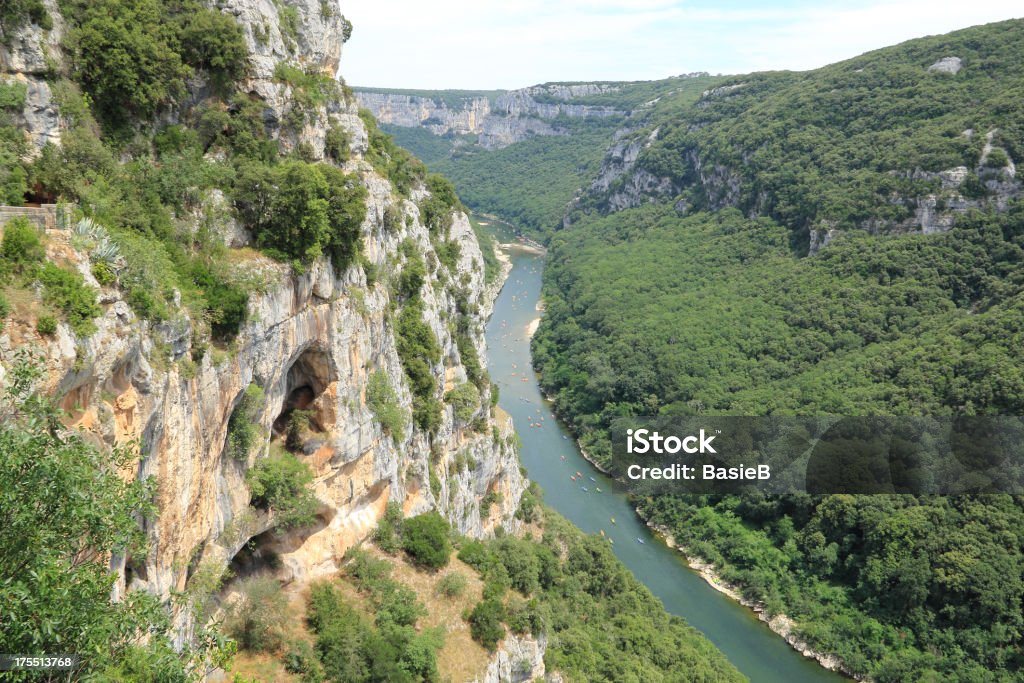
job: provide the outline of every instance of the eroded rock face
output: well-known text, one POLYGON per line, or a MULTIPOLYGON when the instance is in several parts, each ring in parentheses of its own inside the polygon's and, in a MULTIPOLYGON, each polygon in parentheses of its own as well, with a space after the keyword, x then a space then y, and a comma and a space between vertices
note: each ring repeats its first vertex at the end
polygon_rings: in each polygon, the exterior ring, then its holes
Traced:
POLYGON ((65 29, 64 22, 57 8, 57 0, 43 0, 43 4, 53 21, 53 28, 47 31, 34 24, 26 24, 0 42, 0 81, 23 84, 26 88, 25 106, 20 114, 16 114, 14 123, 26 136, 29 142, 29 156, 35 156, 47 142, 59 143, 62 129, 57 106, 50 87, 45 78, 50 71, 62 68, 63 60, 60 45, 65 29))
POLYGON ((928 71, 934 72, 945 73, 956 75, 963 67, 961 58, 954 56, 948 56, 937 61, 928 67, 928 71))
MULTIPOLYGON (((385 434, 366 403, 366 381, 373 371, 385 372, 407 412, 412 402, 396 348, 386 287, 369 287, 358 265, 337 273, 328 262, 318 262, 303 275, 258 256, 246 267, 265 273, 270 289, 251 299, 249 319, 230 352, 206 353, 197 364, 192 364, 192 327, 187 318, 158 328, 137 320, 115 292, 105 291, 106 312, 91 338, 74 340, 64 324, 45 348, 51 387, 69 413, 69 423, 86 431, 95 442, 111 444, 141 439, 143 460, 134 476, 156 478, 158 515, 149 526, 150 554, 126 560, 134 586, 165 596, 183 588, 199 557, 212 557, 226 563, 244 544, 274 525, 273 515, 252 508, 244 473, 265 453, 276 421, 298 390, 306 391, 315 429, 299 457, 315 470, 319 522, 312 528, 266 539, 267 548, 280 555, 282 580, 304 581, 336 571, 345 551, 368 536, 390 500, 400 502, 408 515, 437 507, 465 535, 486 536, 498 525, 515 529, 513 514, 526 483, 520 472, 510 422, 490 419, 483 396, 485 424, 476 431, 456 421, 451 407, 445 406, 441 427, 433 438, 410 425, 393 437, 385 434), (265 397, 256 420, 265 439, 245 460, 235 460, 226 450, 228 419, 250 382, 262 387, 265 397), (481 518, 479 501, 490 491, 502 494, 486 519, 481 518), (442 484, 436 496, 430 490, 430 468, 442 484)), ((436 258, 414 202, 396 201, 388 183, 356 159, 348 168, 362 175, 370 193, 363 231, 365 252, 383 273, 394 267, 399 244, 408 239, 417 242, 429 261, 436 258), (383 209, 395 203, 406 218, 398 229, 387 233, 382 224, 383 209)), ((467 376, 446 321, 458 315, 454 289, 439 284, 440 265, 423 289, 424 317, 441 343, 442 361, 434 368, 438 397, 467 376)), ((467 218, 458 214, 450 234, 462 253, 448 281, 463 282, 471 305, 483 303, 482 257, 467 218)), ((27 343, 42 344, 28 325, 11 325, 0 342, 6 357, 12 348, 27 343)), ((50 241, 69 250, 70 234, 51 230, 50 241)), ((483 358, 482 320, 476 317, 473 338, 483 358)))
POLYGON ((547 677, 544 661, 547 641, 543 635, 538 639, 531 636, 520 636, 512 634, 503 641, 492 659, 482 679, 477 679, 477 683, 524 683, 528 681, 544 680, 548 681, 561 680, 561 677, 547 677))
MULTIPOLYGON (((480 249, 466 215, 456 213, 448 238, 459 245, 459 257, 451 269, 441 265, 416 203, 427 194, 421 188, 405 199, 362 158, 369 137, 354 103, 338 97, 308 113, 305 127, 297 136, 271 127, 286 149, 305 141, 320 159, 328 124, 340 125, 348 133, 353 157, 343 167, 368 189, 366 217, 362 225, 362 253, 378 269, 381 283, 369 286, 360 264, 337 270, 327 261, 317 261, 302 274, 252 252, 242 267, 264 284, 250 299, 248 320, 229 347, 199 350, 193 322, 183 308, 174 320, 157 326, 137 319, 117 289, 101 288, 89 272, 88 257, 74 249, 69 231, 49 231, 50 256, 75 264, 105 309, 93 336, 77 340, 64 323, 51 338, 40 338, 31 321, 11 321, 0 335, 0 382, 15 348, 33 344, 45 354, 47 389, 59 399, 70 423, 98 445, 140 442, 142 460, 129 477, 151 477, 156 481, 158 515, 144 524, 150 542, 146 557, 113 557, 110 565, 120 576, 115 598, 130 585, 169 598, 205 558, 226 564, 251 540, 280 557, 279 578, 300 583, 335 571, 346 549, 368 537, 390 500, 399 502, 408 515, 437 508, 464 534, 486 537, 499 525, 515 531, 514 513, 526 484, 518 465, 511 422, 492 418, 484 390, 475 427, 457 420, 447 403, 435 435, 414 427, 410 418, 401 434, 386 435, 366 402, 367 379, 374 371, 384 371, 407 415, 413 403, 397 350, 387 278, 398 274, 404 261, 398 245, 411 240, 431 270, 422 289, 423 315, 443 350, 441 361, 432 366, 437 398, 468 377, 450 325, 468 307, 470 338, 484 360, 483 311, 489 310, 480 249), (283 534, 265 534, 276 523, 272 512, 253 508, 245 474, 280 438, 280 417, 297 402, 312 412, 312 428, 297 456, 314 470, 319 519, 314 526, 283 534), (238 460, 226 451, 229 420, 249 384, 260 386, 265 396, 255 415, 262 439, 250 453, 238 460), (480 500, 490 492, 501 494, 485 519, 480 516, 480 500)), ((253 67, 245 87, 266 104, 268 121, 279 120, 293 103, 288 85, 274 81, 273 69, 282 60, 335 73, 346 27, 332 3, 308 0, 276 4, 271 0, 226 0, 218 5, 244 25, 253 67)), ((10 49, 0 53, 5 77, 29 82, 28 104, 49 97, 37 69, 49 46, 56 47, 62 25, 53 0, 47 0, 56 23, 51 33, 27 26, 10 49)), ((228 246, 243 246, 250 239, 234 219, 224 195, 209 192, 196 214, 179 218, 199 225, 206 218, 228 246)), ((59 115, 44 108, 32 118, 25 114, 26 131, 36 140, 59 140, 59 115)), ((188 637, 190 615, 184 611, 176 617, 180 639, 188 637)), ((206 86, 197 78, 190 101, 202 100, 206 86)))
POLYGON ((381 123, 405 127, 424 127, 435 135, 477 135, 479 144, 486 149, 498 149, 537 135, 567 135, 566 131, 551 122, 561 116, 573 118, 603 118, 623 114, 612 107, 576 104, 569 102, 573 98, 616 91, 615 86, 594 84, 565 85, 553 84, 500 93, 490 97, 467 97, 455 107, 439 99, 404 94, 359 91, 355 93, 360 105, 369 109, 381 123))

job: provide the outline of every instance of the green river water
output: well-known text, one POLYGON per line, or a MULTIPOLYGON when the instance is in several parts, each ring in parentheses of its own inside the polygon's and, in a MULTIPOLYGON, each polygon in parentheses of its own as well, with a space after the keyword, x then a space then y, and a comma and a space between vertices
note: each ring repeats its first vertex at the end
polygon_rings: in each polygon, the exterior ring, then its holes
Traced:
MULTIPOLYGON (((705 634, 743 674, 755 683, 837 682, 848 680, 796 652, 747 609, 711 587, 687 565, 683 557, 650 531, 630 506, 624 492, 583 458, 569 432, 557 420, 543 396, 531 367, 527 325, 539 315, 535 308, 540 295, 543 258, 517 251, 512 254, 513 268, 496 304, 486 331, 490 374, 500 386, 500 405, 512 416, 522 441, 521 458, 530 478, 542 487, 546 502, 588 534, 603 532, 614 541, 614 553, 664 604, 668 611, 686 619, 691 625, 705 634), (569 477, 579 471, 584 477, 574 482, 569 477)), ((509 235, 498 233, 499 239, 506 241, 509 235)))

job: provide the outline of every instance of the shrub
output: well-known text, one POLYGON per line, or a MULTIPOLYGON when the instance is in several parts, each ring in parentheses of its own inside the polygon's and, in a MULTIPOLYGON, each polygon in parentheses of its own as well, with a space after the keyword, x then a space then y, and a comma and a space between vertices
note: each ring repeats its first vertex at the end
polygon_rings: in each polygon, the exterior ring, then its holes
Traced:
POLYGON ((258 462, 254 468, 247 472, 246 478, 251 490, 253 504, 275 512, 277 526, 285 529, 311 525, 315 521, 318 504, 312 489, 313 473, 307 465, 301 462, 292 454, 286 452, 273 455, 258 462))
POLYGON ((283 660, 285 670, 291 673, 300 674, 304 683, 320 683, 325 680, 326 675, 317 655, 310 643, 304 640, 296 640, 289 644, 283 660))
POLYGON ((453 220, 452 216, 453 212, 462 208, 455 189, 451 182, 439 174, 429 174, 426 179, 426 185, 431 194, 420 202, 421 219, 433 236, 447 236, 453 220))
POLYGON ((5 0, 4 4, 0 6, 0 28, 5 36, 12 35, 14 31, 30 21, 45 30, 51 30, 53 26, 52 20, 42 0, 5 0))
POLYGON ((109 286, 115 283, 117 278, 116 274, 112 266, 108 263, 104 261, 97 261, 91 265, 91 273, 98 283, 103 286, 109 286))
POLYGON ((440 406, 434 396, 436 381, 430 365, 439 362, 441 357, 441 349, 431 329, 422 319, 422 303, 416 298, 405 305, 399 315, 395 325, 397 348, 399 356, 408 379, 414 399, 414 420, 420 428, 432 432, 436 430, 440 423, 440 406))
POLYGON ((46 314, 41 314, 37 320, 36 329, 39 334, 46 336, 50 336, 56 333, 57 329, 57 320, 52 315, 46 314))
POLYGON ((409 587, 392 580, 388 580, 376 588, 373 596, 376 609, 376 625, 381 626, 392 624, 403 626, 414 626, 419 619, 427 614, 426 608, 418 600, 415 592, 409 587))
POLYGON ((422 287, 426 280, 427 274, 426 266, 422 258, 417 252, 408 257, 398 278, 396 294, 403 299, 410 299, 419 295, 422 287))
POLYGON ((308 163, 298 160, 290 160, 273 169, 259 164, 247 164, 239 171, 234 194, 236 205, 243 220, 256 236, 258 246, 287 256, 305 264, 323 255, 329 256, 337 268, 345 267, 358 252, 360 228, 366 212, 365 202, 366 190, 356 179, 329 165, 308 163))
POLYGON ((309 429, 310 425, 310 420, 313 414, 312 410, 299 410, 297 409, 292 411, 288 419, 286 429, 286 447, 292 450, 299 450, 304 446, 305 434, 309 429))
POLYGON ((528 524, 538 520, 540 516, 540 510, 539 506, 540 498, 539 488, 534 481, 522 494, 518 508, 515 514, 516 518, 528 524))
POLYGON ((2 331, 4 326, 4 318, 6 318, 10 311, 10 305, 7 299, 0 293, 0 331, 2 331))
POLYGON ((238 403, 230 416, 227 429, 227 449, 230 456, 239 460, 246 460, 260 436, 260 431, 256 421, 264 399, 264 392, 258 385, 251 383, 244 391, 238 403))
POLYGON ((458 260, 461 254, 461 248, 458 242, 451 240, 443 240, 437 242, 434 246, 438 259, 450 272, 454 273, 457 268, 458 260))
POLYGON ((188 72, 177 50, 177 25, 167 17, 159 0, 95 0, 88 3, 76 3, 68 44, 73 50, 74 76, 90 94, 103 118, 114 125, 123 125, 134 115, 143 118, 151 117, 160 106, 169 102, 184 90, 184 79, 188 72))
POLYGON ((450 539, 450 527, 447 521, 434 510, 405 520, 402 526, 402 548, 416 565, 431 569, 437 569, 448 564, 452 549, 450 539))
POLYGON ((456 386, 446 394, 445 400, 453 406, 456 419, 463 423, 468 423, 480 408, 480 395, 479 391, 475 385, 467 381, 456 386))
POLYGON ((464 542, 458 553, 458 558, 465 563, 480 572, 484 572, 493 562, 493 555, 485 543, 477 540, 469 540, 464 542))
POLYGON ((188 64, 205 69, 210 73, 215 83, 222 87, 244 76, 247 68, 248 52, 242 28, 231 15, 206 8, 202 8, 185 14, 181 35, 182 56, 188 64))
POLYGON ((18 269, 42 261, 45 256, 45 250, 40 239, 39 232, 33 224, 23 217, 17 217, 7 222, 3 229, 3 238, 0 244, 0 255, 18 269))
POLYGON ((27 181, 27 174, 22 166, 18 165, 12 167, 0 181, 0 202, 8 205, 19 206, 23 204, 25 199, 25 195, 28 190, 27 181))
POLYGON ((436 589, 437 593, 448 598, 456 598, 463 595, 468 583, 466 577, 460 573, 453 571, 444 575, 439 581, 436 589))
POLYGON ((350 137, 347 131, 333 120, 325 136, 325 153, 327 157, 338 163, 342 163, 348 160, 350 156, 350 137))
POLYGON ((533 551, 533 544, 527 541, 510 537, 497 540, 494 545, 497 557, 507 571, 509 579, 509 585, 524 595, 528 595, 538 588, 541 566, 537 556, 533 551))
POLYGON ((490 491, 481 498, 479 508, 481 519, 485 520, 490 516, 490 512, 493 505, 501 501, 501 494, 494 491, 490 491))
POLYGON ((367 387, 367 404, 382 427, 385 433, 390 435, 397 441, 405 427, 405 414, 398 403, 398 397, 385 372, 379 370, 372 373, 369 379, 367 387))
POLYGON ((373 540, 382 550, 388 553, 395 553, 401 546, 400 538, 402 529, 403 515, 401 504, 396 501, 390 501, 387 505, 384 513, 374 533, 373 540))
POLYGON ((490 651, 494 651, 498 643, 505 635, 505 630, 502 622, 505 617, 505 610, 503 604, 498 599, 485 599, 476 605, 468 616, 472 638, 478 642, 490 651))
POLYGON ((280 648, 284 641, 284 627, 288 602, 277 580, 270 577, 257 576, 243 579, 238 582, 237 587, 240 593, 240 599, 228 608, 224 624, 227 633, 238 642, 241 647, 253 651, 272 652, 280 648))
POLYGON ((87 286, 79 273, 62 269, 51 263, 45 263, 39 270, 38 278, 44 287, 43 298, 46 303, 59 309, 64 313, 71 328, 78 336, 85 336, 95 331, 93 319, 101 315, 102 311, 96 301, 96 292, 87 286))
POLYGON ((1009 162, 1009 158, 1006 152, 1000 148, 993 148, 990 152, 986 159, 985 164, 986 167, 1000 169, 1006 167, 1009 162))

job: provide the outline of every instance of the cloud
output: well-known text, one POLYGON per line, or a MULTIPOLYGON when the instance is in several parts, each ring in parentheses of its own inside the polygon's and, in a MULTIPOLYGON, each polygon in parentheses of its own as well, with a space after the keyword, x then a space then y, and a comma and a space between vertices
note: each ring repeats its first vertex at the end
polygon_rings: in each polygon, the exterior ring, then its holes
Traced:
POLYGON ((788 0, 768 6, 755 0, 735 1, 726 6, 712 0, 479 0, 342 0, 341 9, 355 26, 355 34, 343 53, 341 72, 350 83, 367 86, 422 88, 513 88, 553 80, 642 80, 701 70, 717 73, 741 73, 756 70, 813 68, 907 39, 1010 18, 1021 13, 1018 1, 998 0, 971 3, 949 0, 871 0, 857 4, 837 1, 788 0))

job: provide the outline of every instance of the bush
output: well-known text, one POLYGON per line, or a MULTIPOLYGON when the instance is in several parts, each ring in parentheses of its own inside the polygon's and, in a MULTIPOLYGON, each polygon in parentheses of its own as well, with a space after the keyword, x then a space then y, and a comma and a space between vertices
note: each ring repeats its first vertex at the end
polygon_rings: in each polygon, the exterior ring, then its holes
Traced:
POLYGON ((236 205, 243 220, 256 236, 258 246, 287 256, 305 265, 323 255, 330 256, 336 268, 345 267, 358 252, 361 225, 366 213, 365 201, 366 189, 353 177, 332 166, 324 164, 311 164, 298 160, 289 160, 274 168, 252 163, 239 170, 234 196, 236 205))
POLYGON ((236 20, 229 14, 205 8, 185 14, 181 35, 181 45, 183 58, 188 64, 205 69, 210 73, 215 84, 222 87, 244 76, 247 68, 248 52, 243 30, 236 20))
POLYGON ((451 182, 439 174, 430 174, 426 179, 426 185, 431 195, 420 202, 420 209, 422 220, 432 235, 446 237, 453 221, 453 211, 463 210, 455 189, 451 182))
POLYGON ((117 278, 116 273, 109 263, 103 261, 99 261, 92 264, 91 269, 91 273, 98 283, 103 286, 109 286, 115 283, 117 278))
POLYGON ((385 372, 379 370, 372 373, 369 379, 366 392, 367 404, 382 427, 385 433, 391 435, 397 443, 405 427, 405 414, 398 403, 398 397, 385 372))
POLYGON ((87 336, 96 330, 93 319, 101 315, 102 311, 96 301, 96 292, 87 286, 79 273, 62 269, 51 263, 46 263, 40 268, 38 276, 44 287, 43 296, 44 302, 61 310, 65 315, 69 324, 76 335, 87 336))
POLYGON ((496 599, 486 599, 476 605, 468 616, 472 638, 492 652, 496 649, 497 644, 505 636, 505 630, 502 622, 505 617, 505 609, 502 603, 496 599))
POLYGON ((52 315, 46 314, 41 314, 37 320, 36 329, 39 334, 45 336, 50 336, 56 333, 57 329, 57 320, 52 315))
POLYGON ((465 576, 457 572, 453 571, 444 575, 439 581, 436 589, 437 593, 448 598, 456 598, 463 595, 467 586, 468 582, 465 576))
POLYGON ((450 525, 437 511, 430 511, 405 520, 402 526, 402 548, 416 565, 430 569, 437 569, 448 564, 452 549, 450 539, 450 525))
POLYGON ((4 326, 3 320, 6 318, 10 311, 10 305, 7 299, 0 293, 0 331, 2 331, 4 326))
POLYGON ((484 572, 492 564, 494 559, 493 555, 484 542, 476 540, 467 540, 463 544, 459 551, 458 556, 459 559, 479 572, 484 572))
POLYGON ((11 34, 25 24, 30 22, 45 30, 51 30, 53 26, 52 20, 42 0, 6 0, 0 8, 0 28, 5 36, 11 34))
POLYGON ((453 406, 456 419, 462 423, 468 423, 480 408, 480 395, 479 391, 475 385, 469 382, 465 382, 458 385, 446 394, 445 400, 453 406))
POLYGON ((272 652, 278 650, 284 642, 284 625, 287 621, 286 616, 288 601, 277 580, 270 577, 258 577, 244 578, 238 582, 237 588, 240 593, 240 599, 228 608, 225 623, 226 632, 239 643, 240 647, 252 651, 272 652))
POLYGON ((419 428, 432 432, 436 430, 440 424, 440 406, 433 394, 436 388, 436 381, 430 365, 440 361, 441 349, 430 327, 422 320, 422 303, 416 298, 405 305, 399 315, 395 325, 397 348, 400 359, 409 381, 414 400, 414 419, 419 428))
POLYGON ((412 255, 408 256, 400 274, 398 279, 396 292, 399 297, 403 299, 409 299, 419 296, 422 286, 426 282, 427 274, 426 266, 421 256, 417 253, 413 253, 412 255))
POLYGON ((986 167, 1000 169, 1006 167, 1009 163, 1009 158, 1005 150, 998 148, 993 148, 990 152, 986 159, 985 164, 986 167))
POLYGON ((350 137, 346 129, 338 125, 336 121, 332 120, 329 128, 325 136, 325 153, 327 157, 338 163, 342 163, 348 160, 350 156, 350 137))
POLYGON ((3 238, 0 244, 0 255, 17 269, 42 261, 45 256, 45 250, 40 239, 39 232, 33 224, 23 217, 16 217, 8 222, 3 227, 3 238))
POLYGON ((264 399, 264 392, 258 385, 251 383, 244 391, 229 420, 227 430, 227 450, 230 456, 239 460, 245 460, 260 437, 260 431, 256 421, 264 399))
POLYGON ((501 498, 501 494, 494 491, 490 491, 482 497, 479 506, 480 517, 483 521, 489 518, 491 509, 494 504, 500 502, 501 498))
POLYGON ((184 91, 184 79, 189 72, 177 51, 178 27, 166 14, 159 0, 96 0, 86 3, 75 3, 71 18, 73 27, 66 38, 73 49, 74 76, 89 93, 105 121, 119 126, 127 123, 132 115, 147 118, 184 91))
POLYGON ((287 672, 301 675, 304 683, 320 683, 325 680, 326 675, 317 655, 310 643, 304 640, 295 640, 289 646, 284 656, 284 667, 287 672))
POLYGON ((25 195, 28 190, 27 181, 27 175, 23 167, 18 165, 9 170, 0 182, 0 202, 8 205, 17 206, 21 206, 25 200, 25 195))
POLYGON ((373 540, 382 551, 389 553, 394 553, 401 547, 400 539, 402 530, 403 514, 401 504, 396 501, 390 501, 386 506, 385 511, 374 533, 373 540))
POLYGON ((318 503, 312 489, 313 475, 311 469, 290 453, 285 452, 260 460, 255 467, 247 472, 246 479, 252 492, 252 503, 256 506, 271 510, 275 514, 277 526, 285 529, 311 525, 315 522, 318 503))
POLYGON ((295 451, 301 450, 304 444, 306 432, 310 429, 310 421, 313 415, 313 411, 309 410, 302 410, 294 409, 288 417, 286 429, 286 445, 288 449, 295 451))

